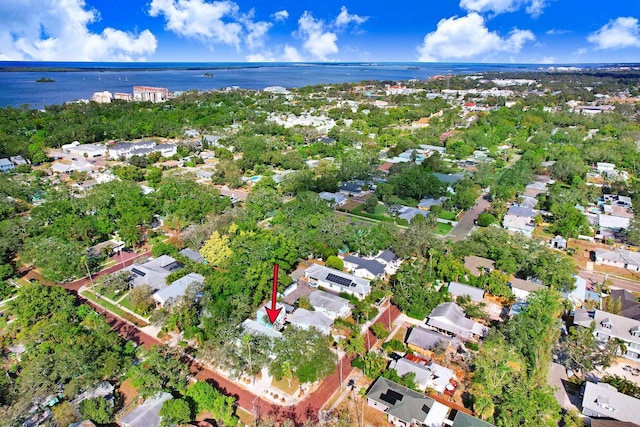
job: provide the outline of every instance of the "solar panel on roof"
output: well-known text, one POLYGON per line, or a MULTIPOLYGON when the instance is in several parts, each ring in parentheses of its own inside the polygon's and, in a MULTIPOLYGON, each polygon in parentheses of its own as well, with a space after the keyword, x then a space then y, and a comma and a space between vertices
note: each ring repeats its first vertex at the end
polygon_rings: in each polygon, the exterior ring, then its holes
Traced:
POLYGON ((344 287, 353 286, 355 286, 350 279, 335 275, 331 273, 327 275, 327 280, 331 282, 336 283, 344 287))
POLYGON ((391 405, 395 405, 397 401, 401 401, 404 396, 400 393, 390 389, 384 393, 380 395, 380 399, 390 404, 391 405))
POLYGON ((131 271, 133 273, 143 277, 147 274, 146 273, 139 270, 135 268, 132 268, 131 271))

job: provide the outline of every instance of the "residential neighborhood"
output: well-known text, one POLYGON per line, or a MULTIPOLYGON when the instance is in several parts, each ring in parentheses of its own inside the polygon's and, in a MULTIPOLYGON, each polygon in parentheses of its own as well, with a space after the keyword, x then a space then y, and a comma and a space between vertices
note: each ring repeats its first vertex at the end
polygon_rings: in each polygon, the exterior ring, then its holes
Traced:
POLYGON ((640 198, 635 165, 640 158, 636 106, 613 100, 637 97, 637 82, 606 70, 600 73, 477 73, 402 81, 329 84, 302 88, 269 86, 259 89, 226 88, 178 95, 161 87, 136 85, 129 100, 99 92, 92 101, 21 113, 6 109, 7 133, 23 148, 2 151, 0 229, 0 324, 4 375, 0 381, 0 424, 150 427, 163 425, 492 426, 583 426, 612 421, 640 424, 633 409, 640 397, 640 226, 635 214, 640 198), (68 135, 47 123, 67 119, 63 112, 73 117, 68 135), (117 126, 100 117, 120 117, 117 126), (588 91, 576 76, 590 81, 588 91))

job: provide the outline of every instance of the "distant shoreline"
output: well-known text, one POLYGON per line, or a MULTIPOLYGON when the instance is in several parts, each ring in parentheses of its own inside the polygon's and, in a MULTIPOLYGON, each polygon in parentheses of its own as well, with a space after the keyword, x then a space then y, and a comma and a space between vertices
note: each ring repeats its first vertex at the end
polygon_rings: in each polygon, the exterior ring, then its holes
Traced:
POLYGON ((248 68, 260 68, 263 66, 243 66, 197 67, 181 67, 177 66, 173 67, 141 68, 131 67, 127 68, 93 67, 17 67, 10 67, 0 66, 0 72, 78 72, 139 72, 146 71, 150 72, 163 71, 169 71, 173 70, 178 71, 195 71, 243 69, 248 68))

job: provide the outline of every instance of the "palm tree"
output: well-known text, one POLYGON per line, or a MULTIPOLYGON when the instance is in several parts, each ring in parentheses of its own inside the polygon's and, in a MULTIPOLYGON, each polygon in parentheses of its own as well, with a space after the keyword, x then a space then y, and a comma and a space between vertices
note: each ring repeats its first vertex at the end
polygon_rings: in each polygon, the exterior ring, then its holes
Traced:
POLYGON ((475 414, 480 418, 485 421, 489 419, 493 416, 495 409, 494 403, 490 396, 483 394, 476 397, 473 407, 475 414))

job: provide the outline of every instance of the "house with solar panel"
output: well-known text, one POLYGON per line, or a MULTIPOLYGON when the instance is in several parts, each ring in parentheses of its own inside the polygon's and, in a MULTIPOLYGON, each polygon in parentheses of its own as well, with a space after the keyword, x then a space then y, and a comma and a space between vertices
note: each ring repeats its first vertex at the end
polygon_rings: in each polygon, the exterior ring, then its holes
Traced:
POLYGON ((151 287, 152 291, 156 292, 166 287, 166 278, 173 272, 181 268, 183 266, 172 257, 167 255, 164 255, 151 260, 143 264, 136 263, 126 268, 124 271, 129 271, 131 276, 130 284, 131 288, 143 285, 147 285, 151 287))
POLYGON ((321 287, 339 293, 343 292, 354 296, 360 300, 364 299, 371 291, 370 281, 368 279, 357 277, 351 274, 336 270, 325 266, 315 264, 304 271, 304 276, 309 285, 313 287, 321 287))
POLYGON ((398 384, 380 376, 372 385, 367 393, 368 405, 386 414, 390 423, 399 427, 423 425, 426 426, 442 426, 450 411, 449 407, 425 395, 398 384))

